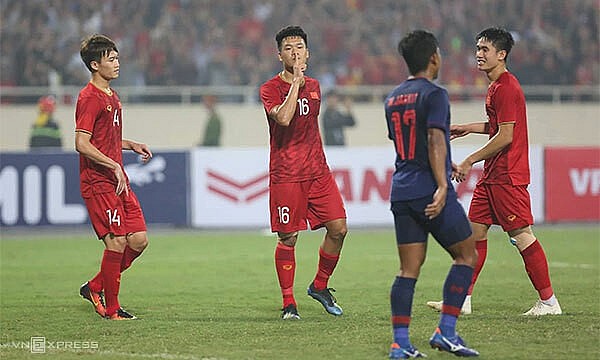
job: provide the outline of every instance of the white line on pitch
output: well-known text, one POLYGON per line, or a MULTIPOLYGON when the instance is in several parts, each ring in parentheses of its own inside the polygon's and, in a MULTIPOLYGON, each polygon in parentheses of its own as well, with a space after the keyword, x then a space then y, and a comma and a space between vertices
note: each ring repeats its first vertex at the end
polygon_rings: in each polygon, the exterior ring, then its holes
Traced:
POLYGON ((596 268, 596 265, 590 264, 576 264, 572 263, 556 262, 552 262, 548 265, 550 265, 550 267, 563 268, 571 268, 588 269, 592 269, 596 268))

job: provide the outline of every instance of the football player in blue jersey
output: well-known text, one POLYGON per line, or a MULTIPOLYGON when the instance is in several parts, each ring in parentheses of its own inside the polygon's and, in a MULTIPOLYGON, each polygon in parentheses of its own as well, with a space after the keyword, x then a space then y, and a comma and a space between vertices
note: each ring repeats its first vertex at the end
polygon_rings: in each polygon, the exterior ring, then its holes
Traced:
POLYGON ((437 77, 442 64, 438 41, 434 35, 426 31, 416 30, 406 35, 399 43, 398 50, 406 62, 410 74, 409 78, 394 89, 385 100, 385 110, 389 137, 394 143, 396 152, 395 171, 392 178, 391 207, 394 219, 400 264, 400 269, 391 288, 391 318, 394 337, 389 356, 393 359, 424 357, 409 341, 409 328, 415 285, 426 256, 427 238, 430 233, 454 260, 443 285, 443 304, 439 324, 430 340, 430 346, 460 356, 479 356, 478 351, 468 348, 455 331, 458 316, 469 287, 477 257, 474 240, 469 222, 451 182, 452 166, 450 151, 450 105, 447 91, 433 82, 437 77))

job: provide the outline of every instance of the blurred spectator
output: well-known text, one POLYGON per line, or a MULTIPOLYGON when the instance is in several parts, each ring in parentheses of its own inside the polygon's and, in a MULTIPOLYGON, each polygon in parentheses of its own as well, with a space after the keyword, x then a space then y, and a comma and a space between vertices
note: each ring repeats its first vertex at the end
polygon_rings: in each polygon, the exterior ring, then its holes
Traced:
POLYGON ((203 146, 211 146, 216 147, 221 145, 222 120, 220 115, 216 112, 216 104, 217 100, 216 96, 209 95, 203 98, 204 105, 208 113, 208 119, 205 128, 204 132, 203 139, 200 145, 203 146))
POLYGON ((341 97, 335 90, 331 90, 328 94, 326 100, 326 109, 321 118, 324 135, 324 142, 326 146, 345 146, 345 140, 344 127, 353 127, 356 123, 352 113, 350 97, 341 97))
POLYGON ((557 1, 553 0, 508 0, 490 3, 486 0, 423 1, 393 0, 362 1, 354 0, 321 0, 293 2, 285 6, 277 6, 276 0, 195 1, 183 0, 105 0, 100 8, 93 0, 55 0, 39 1, 1 0, 0 5, 0 84, 23 86, 47 86, 49 72, 57 72, 64 85, 79 85, 85 70, 78 59, 79 41, 90 32, 110 34, 121 48, 133 48, 132 53, 122 54, 122 76, 119 86, 159 85, 255 85, 278 71, 280 65, 276 59, 266 61, 276 44, 265 34, 272 33, 291 22, 301 25, 314 35, 308 45, 309 49, 324 55, 310 60, 308 75, 325 79, 327 88, 337 85, 395 85, 407 76, 398 60, 396 46, 402 35, 415 28, 426 28, 438 35, 441 49, 448 49, 448 65, 441 79, 442 83, 457 86, 475 85, 479 76, 472 76, 474 51, 472 35, 491 23, 507 28, 518 41, 508 65, 524 85, 555 84, 598 84, 600 76, 599 6, 596 0, 557 1), (401 70, 385 74, 380 70, 390 66, 401 70))
POLYGON ((56 148, 60 149, 62 146, 61 133, 59 127, 54 118, 54 112, 56 108, 56 102, 53 96, 45 96, 39 99, 38 104, 39 112, 34 124, 32 126, 30 136, 30 149, 51 148, 56 148))

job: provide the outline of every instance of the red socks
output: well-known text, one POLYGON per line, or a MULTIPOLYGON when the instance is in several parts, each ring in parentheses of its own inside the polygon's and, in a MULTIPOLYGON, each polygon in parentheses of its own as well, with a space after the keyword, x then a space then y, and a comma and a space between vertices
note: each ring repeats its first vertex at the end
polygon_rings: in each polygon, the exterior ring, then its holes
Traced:
MULTIPOLYGON (((547 300, 553 295, 553 291, 550 280, 547 259, 541 244, 537 240, 520 253, 524 262, 526 271, 534 287, 537 291, 541 300, 547 300)), ((481 271, 487 256, 487 239, 476 242, 476 247, 478 254, 478 260, 473 275, 470 287, 468 291, 468 295, 472 294, 474 285, 481 271)))
MULTIPOLYGON (((275 252, 275 260, 276 270, 283 298, 283 308, 291 304, 296 304, 293 294, 293 288, 296 264, 295 259, 295 248, 283 244, 279 242, 276 247, 275 252)), ((318 271, 312 284, 316 290, 321 290, 327 287, 327 283, 336 266, 339 259, 339 255, 332 255, 326 253, 319 247, 319 264, 318 271)))
POLYGON ((285 245, 278 241, 275 251, 275 266, 283 298, 283 308, 291 304, 296 305, 293 293, 293 289, 296 265, 295 258, 295 248, 285 245))
POLYGON ((553 291, 550 280, 547 259, 544 251, 538 240, 535 240, 535 242, 521 252, 522 257, 524 262, 526 271, 534 287, 538 292, 541 300, 547 300, 553 295, 553 291))
MULTIPOLYGON (((127 245, 122 256, 120 264, 120 271, 121 273, 130 267, 132 263, 136 258, 140 256, 142 252, 135 251, 127 245)), ((89 281, 89 286, 91 291, 96 292, 101 292, 104 288, 102 270, 95 275, 93 279, 89 281)))
POLYGON ((100 270, 94 277, 93 279, 89 281, 89 287, 92 292, 96 292, 97 293, 102 291, 103 289, 103 282, 102 273, 100 270))
POLYGON ((328 280, 335 268, 337 264, 339 259, 339 255, 334 255, 325 253, 322 248, 319 248, 319 260, 318 271, 313 282, 314 290, 324 290, 327 286, 328 280))
POLYGON ((104 253, 101 266, 101 271, 104 288, 104 292, 106 304, 106 315, 109 316, 115 313, 120 307, 118 296, 120 285, 120 270, 123 254, 112 250, 105 250, 104 253))
POLYGON ((132 263, 137 257, 141 255, 141 252, 136 251, 129 247, 129 245, 126 245, 122 258, 121 262, 120 271, 121 273, 130 267, 132 263))
POLYGON ((482 240, 476 241, 476 250, 478 254, 478 259, 476 265, 474 269, 470 286, 467 292, 467 295, 471 295, 473 291, 474 286, 481 271, 484 265, 487 255, 487 238, 482 240))
MULTIPOLYGON (((279 242, 276 247, 275 252, 275 260, 276 270, 283 298, 283 308, 291 304, 296 304, 293 294, 293 288, 296 264, 295 259, 295 248, 283 244, 279 242)), ((328 280, 335 268, 339 259, 339 255, 332 255, 326 253, 319 247, 319 262, 318 271, 313 282, 314 290, 321 290, 327 287, 328 280)))

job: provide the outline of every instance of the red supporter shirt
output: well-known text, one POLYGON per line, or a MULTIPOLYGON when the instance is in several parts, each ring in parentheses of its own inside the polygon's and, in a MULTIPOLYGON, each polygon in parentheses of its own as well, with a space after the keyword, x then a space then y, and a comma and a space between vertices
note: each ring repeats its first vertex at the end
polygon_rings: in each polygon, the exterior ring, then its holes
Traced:
MULTIPOLYGON (((122 162, 122 107, 118 96, 114 89, 110 96, 90 83, 80 91, 77 102, 75 116, 76 126, 75 130, 91 134, 90 142, 102 153, 112 159, 123 167, 122 162)), ((89 198, 94 194, 115 191, 117 185, 117 181, 112 170, 96 163, 80 154, 80 188, 82 197, 89 198)))
POLYGON ((309 77, 305 77, 305 85, 300 88, 294 116, 287 128, 278 124, 267 115, 276 106, 282 104, 288 94, 291 84, 284 81, 277 75, 263 84, 260 89, 260 95, 267 117, 270 135, 270 182, 275 183, 299 182, 317 178, 330 172, 325 157, 318 125, 318 117, 320 110, 321 98, 320 87, 317 80, 309 77))
POLYGON ((490 159, 485 160, 483 174, 480 182, 488 184, 500 184, 527 185, 530 181, 528 154, 528 136, 525 97, 516 77, 509 72, 505 72, 489 86, 485 106, 489 124, 489 139, 497 134, 501 123, 514 123, 512 143, 490 159))

